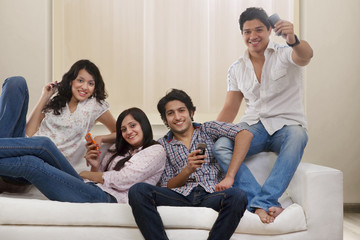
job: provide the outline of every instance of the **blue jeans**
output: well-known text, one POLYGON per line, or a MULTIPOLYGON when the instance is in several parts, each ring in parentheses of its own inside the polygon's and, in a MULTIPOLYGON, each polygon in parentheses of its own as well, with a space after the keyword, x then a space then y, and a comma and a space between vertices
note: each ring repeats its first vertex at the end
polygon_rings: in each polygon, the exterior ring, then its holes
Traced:
POLYGON ((25 80, 21 77, 14 77, 5 80, 0 98, 0 125, 1 129, 0 136, 0 176, 5 176, 12 180, 14 179, 24 179, 33 184, 47 197, 52 200, 72 202, 116 202, 115 198, 105 192, 93 183, 85 183, 67 160, 50 139, 46 137, 36 137, 24 138, 25 131, 27 107, 28 101, 28 92, 25 80))
POLYGON ((0 138, 25 137, 26 115, 27 115, 29 98, 28 89, 25 79, 21 77, 13 77, 5 80, 2 87, 2 92, 0 96, 0 138))
MULTIPOLYGON (((29 96, 28 89, 26 81, 23 77, 17 76, 15 77, 11 77, 5 80, 2 87, 2 92, 0 96, 0 138, 6 138, 25 137, 26 117, 28 109, 29 96)), ((21 185, 30 183, 22 178, 7 177, 3 177, 3 179, 10 183, 21 184, 21 185)), ((1 147, 1 141, 0 144, 1 147)))
MULTIPOLYGON (((306 145, 308 140, 308 136, 306 131, 303 127, 296 125, 285 126, 272 135, 269 135, 260 121, 258 123, 250 126, 246 123, 238 123, 253 134, 253 138, 247 156, 248 157, 261 152, 276 152, 278 156, 269 176, 263 185, 264 186, 260 186, 246 164, 241 164, 239 171, 235 177, 234 186, 239 188, 246 192, 248 199, 248 210, 254 212, 257 208, 261 208, 267 211, 269 207, 282 207, 278 201, 281 196, 288 186, 300 162, 306 145)), ((230 163, 232 155, 234 142, 227 138, 219 138, 215 144, 213 150, 215 157, 225 172, 226 172, 230 163)))
POLYGON ((223 240, 230 239, 246 209, 247 201, 246 194, 238 188, 230 188, 220 192, 208 193, 200 186, 194 188, 189 196, 184 196, 168 188, 155 186, 145 183, 137 183, 130 188, 129 193, 129 204, 131 205, 134 217, 139 228, 142 234, 146 240, 157 240, 168 239, 165 232, 161 218, 157 210, 157 206, 178 206, 207 207, 219 212, 219 214, 209 234, 209 239, 219 239, 223 240))

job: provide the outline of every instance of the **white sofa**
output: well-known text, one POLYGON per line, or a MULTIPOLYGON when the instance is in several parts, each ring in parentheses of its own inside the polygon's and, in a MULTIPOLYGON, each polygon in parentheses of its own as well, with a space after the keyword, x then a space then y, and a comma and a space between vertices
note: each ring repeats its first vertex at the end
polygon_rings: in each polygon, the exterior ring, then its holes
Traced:
MULTIPOLYGON (((132 215, 130 206, 126 204, 76 203, 66 203, 47 200, 34 186, 27 194, 0 194, 0 239, 5 240, 41 239, 93 240, 106 239, 137 240, 143 238, 137 227, 132 215)), ((257 216, 249 212, 245 213, 235 233, 231 239, 236 240, 274 239, 279 240, 339 240, 343 238, 343 176, 341 171, 334 169, 308 163, 301 163, 298 168, 289 186, 280 201, 286 209, 277 217, 274 223, 268 224, 262 224, 257 216)), ((214 221, 217 216, 217 212, 207 208, 175 207, 158 207, 159 211, 162 217, 170 240, 197 240, 206 239, 214 221)), ((261 153, 246 161, 259 182, 263 183, 269 172, 276 156, 271 153, 261 153)))

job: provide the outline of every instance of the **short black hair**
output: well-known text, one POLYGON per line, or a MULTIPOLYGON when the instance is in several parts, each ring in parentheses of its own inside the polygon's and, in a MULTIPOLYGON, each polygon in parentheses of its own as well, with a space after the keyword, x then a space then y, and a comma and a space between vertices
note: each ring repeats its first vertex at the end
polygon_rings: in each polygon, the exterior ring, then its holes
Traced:
MULTIPOLYGON (((168 102, 172 101, 177 100, 185 104, 191 116, 191 113, 195 113, 196 107, 194 106, 192 101, 190 97, 187 93, 182 90, 176 89, 172 89, 171 91, 167 93, 164 97, 160 99, 157 105, 157 108, 163 121, 166 122, 166 119, 165 106, 168 102)), ((193 120, 193 118, 191 117, 192 122, 193 120)))
POLYGON ((248 21, 256 19, 262 22, 267 28, 268 31, 270 27, 270 24, 268 20, 268 16, 266 12, 261 8, 251 7, 249 8, 248 8, 240 15, 239 22, 241 33, 243 32, 243 26, 246 21, 248 21))

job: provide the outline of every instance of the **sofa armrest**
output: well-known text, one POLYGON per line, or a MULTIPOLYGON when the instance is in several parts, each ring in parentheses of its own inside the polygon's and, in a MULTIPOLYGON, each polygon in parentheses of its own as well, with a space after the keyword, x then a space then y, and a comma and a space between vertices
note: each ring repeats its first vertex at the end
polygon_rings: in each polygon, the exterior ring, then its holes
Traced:
POLYGON ((343 235, 343 174, 340 170, 309 163, 301 163, 298 168, 287 190, 293 201, 303 207, 307 221, 308 231, 312 232, 313 239, 342 239, 343 235))

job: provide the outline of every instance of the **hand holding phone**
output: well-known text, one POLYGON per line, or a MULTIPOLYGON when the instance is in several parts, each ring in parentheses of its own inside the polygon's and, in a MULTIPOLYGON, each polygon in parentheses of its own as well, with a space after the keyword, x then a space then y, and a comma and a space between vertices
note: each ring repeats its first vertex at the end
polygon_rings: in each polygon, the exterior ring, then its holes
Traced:
POLYGON ((90 149, 88 145, 87 147, 87 151, 84 157, 86 160, 86 162, 87 166, 91 165, 93 170, 94 166, 97 170, 99 166, 99 158, 98 158, 100 153, 99 148, 97 144, 92 137, 90 133, 88 133, 87 135, 86 133, 85 140, 86 140, 88 144, 94 144, 96 145, 95 149, 90 149), (98 153, 94 154, 96 153, 92 152, 94 150, 98 151, 98 153))
MULTIPOLYGON (((85 138, 88 143, 91 143, 96 145, 97 144, 92 137, 90 133, 89 133, 87 134, 86 134, 85 138)), ((96 147, 96 150, 98 150, 98 147, 96 147)))
POLYGON ((197 151, 199 148, 201 151, 201 153, 197 153, 196 155, 205 155, 206 144, 204 143, 198 143, 197 145, 197 149, 196 147, 197 151))
POLYGON ((202 155, 205 155, 206 144, 204 143, 198 143, 196 149, 189 154, 187 167, 189 168, 192 173, 196 171, 199 167, 200 168, 205 161, 205 160, 203 159, 207 157, 203 156, 202 155), (199 155, 200 155, 202 156, 196 157, 199 155), (201 152, 198 151, 201 150, 201 152))
MULTIPOLYGON (((269 22, 272 28, 275 29, 275 24, 279 21, 281 20, 277 13, 275 13, 271 15, 268 19, 269 22)), ((280 36, 281 34, 281 32, 276 35, 280 36)))

